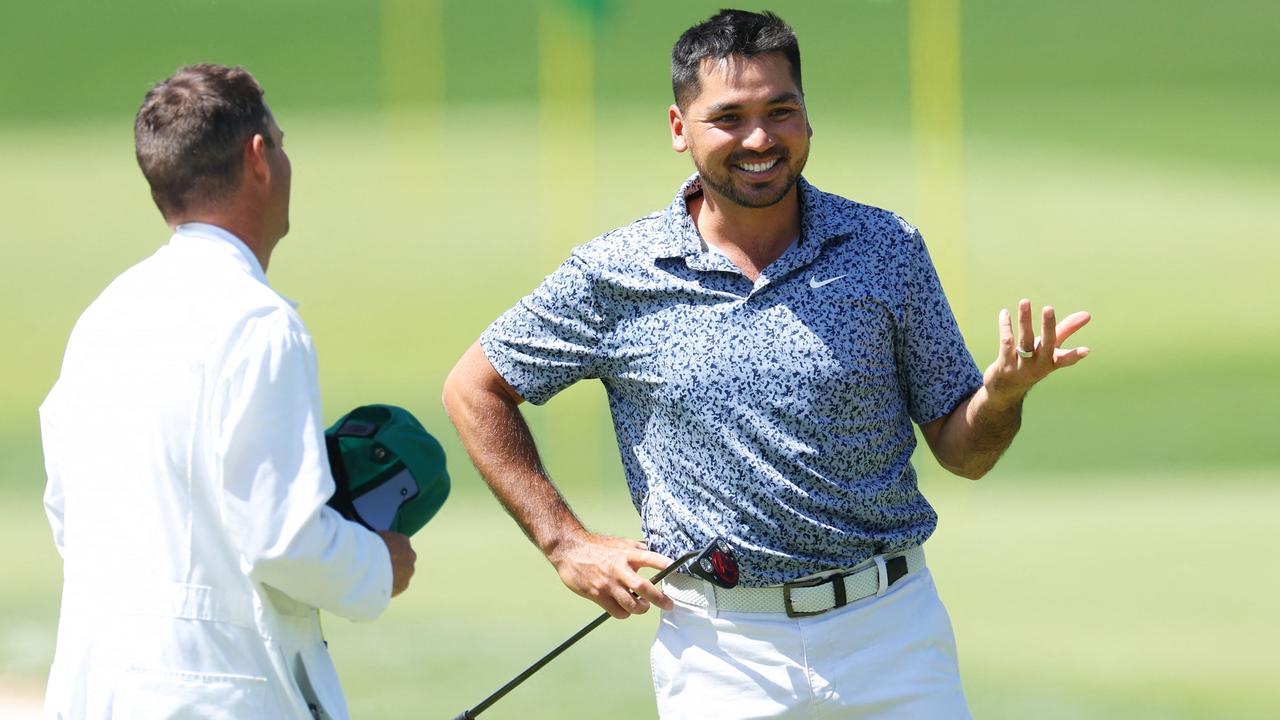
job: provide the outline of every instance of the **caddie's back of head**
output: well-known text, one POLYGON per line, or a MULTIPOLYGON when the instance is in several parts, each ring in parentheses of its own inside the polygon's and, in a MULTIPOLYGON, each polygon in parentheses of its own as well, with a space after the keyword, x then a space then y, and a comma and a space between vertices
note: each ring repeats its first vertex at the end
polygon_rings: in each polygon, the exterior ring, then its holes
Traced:
POLYGON ((150 186, 153 199, 167 221, 176 221, 186 212, 216 204, 230 196, 238 187, 244 162, 244 143, 255 135, 261 135, 269 148, 274 146, 269 130, 270 112, 263 99, 264 93, 254 76, 243 68, 208 64, 185 66, 150 89, 135 118, 135 147, 138 164, 150 186))
POLYGON ((760 13, 723 8, 719 13, 685 31, 677 41, 672 52, 672 83, 676 104, 683 109, 700 92, 699 71, 704 60, 722 61, 732 56, 750 57, 767 53, 781 53, 789 62, 791 76, 797 88, 803 92, 801 77, 801 62, 798 41, 792 29, 777 15, 768 11, 760 13))

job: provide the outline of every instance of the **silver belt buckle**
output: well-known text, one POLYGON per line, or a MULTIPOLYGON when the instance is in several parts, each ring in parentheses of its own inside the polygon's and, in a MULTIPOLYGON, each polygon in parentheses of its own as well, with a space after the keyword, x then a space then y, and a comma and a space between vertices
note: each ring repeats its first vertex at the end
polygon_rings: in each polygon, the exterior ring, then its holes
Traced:
POLYGON ((847 604, 846 591, 843 580, 847 572, 843 570, 833 570, 783 584, 784 608, 788 617, 797 618, 819 615, 847 604), (800 589, 820 586, 828 582, 832 582, 834 597, 834 604, 828 608, 812 611, 799 611, 795 609, 792 598, 792 589, 800 589))

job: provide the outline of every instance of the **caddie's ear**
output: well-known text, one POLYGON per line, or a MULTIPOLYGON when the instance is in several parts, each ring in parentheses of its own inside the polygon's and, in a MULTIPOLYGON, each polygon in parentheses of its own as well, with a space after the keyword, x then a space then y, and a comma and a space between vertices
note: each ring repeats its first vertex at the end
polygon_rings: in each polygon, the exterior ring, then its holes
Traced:
POLYGON ((266 138, 261 134, 254 134, 244 145, 244 170, 247 176, 261 182, 269 181, 271 177, 271 169, 267 155, 269 151, 266 138))
POLYGON ((679 153, 685 152, 688 148, 688 143, 684 136, 685 130, 685 125, 680 109, 677 104, 672 104, 669 108, 669 119, 673 150, 679 153))

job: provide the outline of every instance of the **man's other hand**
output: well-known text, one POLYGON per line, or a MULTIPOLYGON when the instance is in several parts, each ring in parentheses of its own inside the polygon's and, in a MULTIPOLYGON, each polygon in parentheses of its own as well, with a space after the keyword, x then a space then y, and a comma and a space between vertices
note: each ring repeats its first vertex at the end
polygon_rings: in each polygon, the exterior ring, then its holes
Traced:
POLYGON ((613 617, 620 619, 647 612, 651 603, 669 611, 675 604, 652 583, 637 572, 642 566, 663 570, 673 561, 662 555, 647 550, 644 544, 638 541, 581 531, 571 539, 561 542, 549 557, 565 585, 576 593, 598 604, 613 617))
POLYGON ((1088 355, 1091 349, 1087 347, 1063 348, 1062 343, 1091 320, 1089 312, 1076 312, 1057 323, 1054 309, 1050 305, 1042 309, 1041 336, 1034 336, 1032 306, 1029 299, 1021 299, 1018 309, 1019 337, 1015 340, 1011 315, 1007 310, 1001 310, 998 321, 1000 342, 997 358, 984 372, 984 383, 988 392, 998 404, 1019 403, 1033 385, 1056 370, 1074 365, 1088 355))
POLYGON ((409 537, 400 533, 388 531, 379 531, 378 534, 386 545, 390 554, 393 575, 391 596, 394 597, 406 590, 415 571, 416 554, 411 545, 409 537))

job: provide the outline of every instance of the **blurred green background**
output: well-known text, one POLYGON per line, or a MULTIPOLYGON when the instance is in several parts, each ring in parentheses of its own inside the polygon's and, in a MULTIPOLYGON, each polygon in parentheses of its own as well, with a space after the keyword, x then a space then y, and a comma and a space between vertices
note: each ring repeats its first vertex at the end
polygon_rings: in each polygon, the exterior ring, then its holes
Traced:
MULTIPOLYGON (((1000 465, 979 484, 945 476, 925 453, 916 462, 942 522, 927 550, 958 635, 966 687, 976 718, 1270 718, 1280 716, 1278 578, 1269 554, 1278 544, 1280 352, 1280 141, 1280 4, 1259 0, 1036 3, 1011 0, 965 0, 943 27, 960 45, 922 43, 914 19, 947 15, 943 0, 815 0, 774 5, 801 37, 807 98, 815 134, 807 177, 821 188, 898 211, 923 228, 979 364, 994 353, 996 312, 1022 297, 1096 315, 1078 338, 1094 355, 1033 391, 1020 437, 1000 465), (958 73, 960 95, 935 138, 920 120, 934 94, 911 64, 920 52, 958 73)), ((40 696, 54 641, 61 569, 39 505, 43 482, 36 409, 57 376, 62 349, 77 315, 114 276, 167 240, 132 156, 132 115, 148 86, 189 61, 247 65, 266 87, 294 165, 293 230, 272 259, 272 284, 297 301, 318 343, 327 416, 373 400, 409 406, 442 438, 451 457, 456 495, 419 538, 416 584, 376 623, 358 626, 330 617, 326 627, 356 718, 450 717, 476 702, 595 615, 594 607, 570 594, 490 497, 466 460, 437 402, 444 374, 489 321, 530 289, 578 243, 667 204, 691 166, 668 148, 669 48, 681 31, 724 2, 208 0, 48 0, 0 7, 0 235, 5 247, 0 309, 0 704, 40 696)), ((646 653, 654 617, 609 623, 485 714, 487 718, 653 717, 646 653)), ((586 384, 527 414, 558 482, 592 528, 636 534, 600 386, 586 384)))

